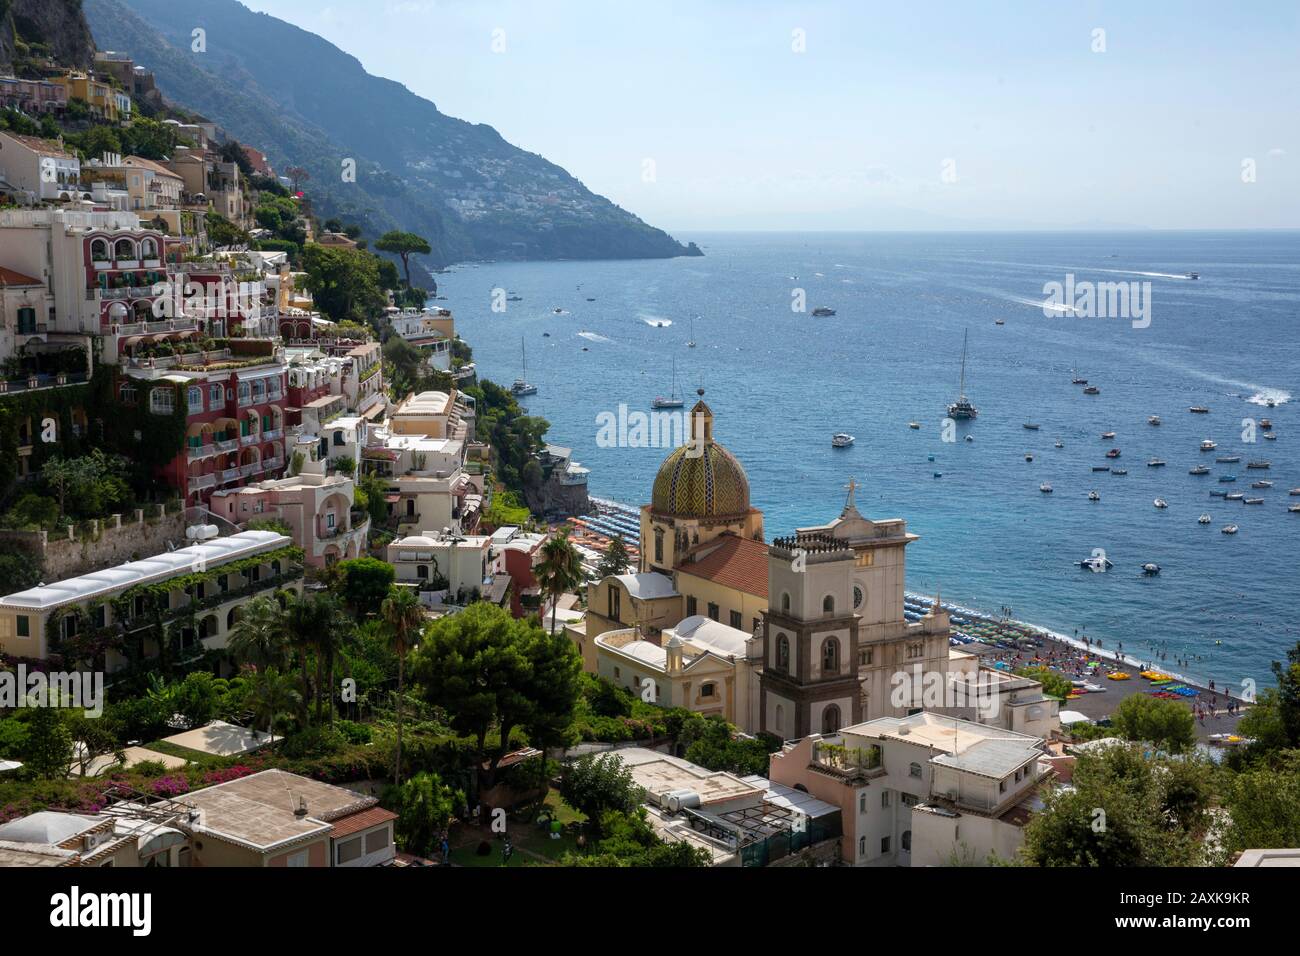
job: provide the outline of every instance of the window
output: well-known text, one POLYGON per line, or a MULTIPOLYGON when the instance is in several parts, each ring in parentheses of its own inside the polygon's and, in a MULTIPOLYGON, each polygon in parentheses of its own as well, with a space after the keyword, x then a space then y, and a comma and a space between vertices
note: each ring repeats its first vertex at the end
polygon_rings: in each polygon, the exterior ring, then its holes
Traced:
POLYGON ((889 808, 891 804, 890 792, 886 790, 881 792, 881 808, 889 808))
POLYGON ((345 443, 343 431, 339 430, 334 433, 333 442, 335 446, 343 446, 345 443))
POLYGON ((654 535, 655 562, 663 562, 663 553, 664 533, 662 529, 656 529, 654 535))
POLYGON ((781 608, 783 612, 788 613, 791 608, 791 601, 789 593, 782 593, 781 608))
POLYGON ((172 415, 175 410, 175 391, 171 388, 155 388, 150 390, 150 410, 153 415, 172 415))
POLYGON ((125 405, 134 406, 137 402, 138 398, 136 389, 129 384, 123 383, 119 388, 119 400, 125 405))
POLYGON ((718 605, 713 602, 709 602, 708 607, 708 617, 715 621, 719 621, 720 609, 718 605))
POLYGON ((784 732, 784 709, 783 705, 778 704, 776 708, 776 713, 775 717, 776 723, 776 730, 779 734, 784 732))
POLYGON ((687 596, 686 607, 686 616, 694 616, 698 613, 697 600, 694 596, 687 596))
POLYGON ((204 412, 204 405, 203 390, 199 387, 190 387, 188 390, 188 407, 189 413, 194 414, 204 412))
POLYGON ((919 658, 924 655, 924 646, 923 642, 915 642, 907 644, 907 657, 910 659, 919 658))
POLYGON ((999 781, 999 793, 1005 793, 1007 788, 1007 780, 1003 779, 999 781))
POLYGON ((826 595, 823 600, 823 612, 829 614, 834 613, 835 607, 834 597, 831 595, 826 595))
POLYGON ((17 309, 17 330, 19 334, 34 334, 36 331, 36 314, 34 308, 26 307, 17 309))
POLYGON ((391 843, 388 827, 368 832, 365 837, 365 849, 367 855, 377 853, 387 848, 391 843))
POLYGON ((416 570, 418 579, 428 579, 428 565, 419 565, 416 570))
POLYGON ((824 708, 822 715, 822 734, 834 734, 839 731, 841 717, 839 705, 831 704, 824 708))
POLYGON ((873 659, 873 648, 859 648, 859 666, 871 666, 873 659))
POLYGON ((909 765, 909 776, 916 778, 922 778, 922 769, 919 763, 914 762, 909 765))
POLYGON ((866 845, 866 836, 859 838, 858 853, 859 856, 865 856, 867 852, 866 845))
POLYGON ((19 638, 28 638, 31 636, 30 631, 30 617, 26 615, 19 615, 16 619, 16 633, 19 638))
POLYGON ((352 839, 338 843, 337 848, 337 862, 341 865, 360 859, 363 854, 363 837, 359 835, 352 839))
POLYGON ((238 400, 240 405, 246 405, 251 403, 251 385, 247 382, 240 382, 238 386, 238 400))
POLYGON ((701 685, 700 692, 700 698, 711 698, 715 696, 716 690, 716 685, 712 682, 706 682, 701 685))
POLYGON ((783 634, 778 635, 776 650, 776 665, 778 669, 785 671, 789 671, 790 659, 790 647, 788 637, 783 634))
POLYGON ((92 619, 93 623, 96 628, 102 628, 106 626, 107 620, 107 606, 102 604, 95 607, 92 613, 92 619))
POLYGON ((858 812, 864 815, 867 811, 867 794, 864 792, 859 795, 859 805, 858 812))
POLYGON ((614 675, 616 679, 621 678, 621 669, 617 665, 614 669, 614 675))
POLYGON ((903 852, 911 852, 911 831, 909 830, 903 833, 900 839, 901 848, 903 852))
POLYGON ((890 852, 891 841, 889 836, 881 837, 881 853, 884 854, 890 852))
POLYGON ((331 530, 335 527, 336 519, 336 515, 332 512, 327 514, 326 519, 326 527, 331 530))
POLYGON ((219 384, 209 385, 209 402, 211 406, 215 408, 223 403, 223 387, 219 384))
POLYGON ((853 590, 853 605, 855 610, 860 609, 863 605, 865 601, 865 593, 862 587, 858 585, 854 585, 853 590))
POLYGON ((834 674, 839 672, 840 646, 838 639, 834 637, 829 637, 824 640, 822 648, 822 669, 825 674, 834 674))
POLYGON ((900 801, 902 805, 910 808, 916 806, 919 802, 919 798, 913 794, 907 793, 900 793, 900 801))
POLYGON ((286 863, 286 867, 305 868, 309 866, 309 852, 305 849, 288 857, 286 863))
POLYGON ((621 610, 621 594, 617 585, 612 583, 608 587, 608 594, 609 618, 612 620, 620 620, 621 610))
POLYGON ((741 612, 733 610, 729 615, 729 622, 731 627, 738 630, 741 630, 743 626, 743 620, 741 612))
POLYGON ((228 575, 222 575, 218 577, 217 582, 218 587, 222 593, 228 592, 229 586, 229 580, 228 575))

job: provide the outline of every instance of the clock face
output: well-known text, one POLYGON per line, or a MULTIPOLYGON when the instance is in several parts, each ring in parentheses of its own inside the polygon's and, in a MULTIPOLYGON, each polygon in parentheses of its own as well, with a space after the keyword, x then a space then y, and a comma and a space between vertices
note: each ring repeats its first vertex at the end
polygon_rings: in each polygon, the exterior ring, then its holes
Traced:
POLYGON ((857 585, 854 585, 853 592, 853 605, 855 610, 861 607, 865 599, 865 594, 861 586, 857 585))

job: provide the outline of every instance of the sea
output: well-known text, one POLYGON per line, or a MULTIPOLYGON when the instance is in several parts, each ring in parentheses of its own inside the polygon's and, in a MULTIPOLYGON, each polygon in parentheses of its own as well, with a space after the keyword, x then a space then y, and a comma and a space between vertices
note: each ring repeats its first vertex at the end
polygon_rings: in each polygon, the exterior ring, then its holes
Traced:
POLYGON ((1300 641, 1300 514, 1288 513, 1300 469, 1300 232, 1117 232, 1048 233, 726 233, 690 235, 706 256, 671 260, 479 263, 456 266, 439 277, 439 305, 452 309, 481 375, 507 386, 525 372, 539 392, 522 403, 550 423, 549 437, 591 470, 590 494, 637 506, 645 502, 666 447, 632 447, 610 440, 609 420, 649 412, 651 400, 676 388, 690 409, 700 388, 715 416, 715 436, 743 462, 769 538, 837 517, 853 480, 859 510, 869 518, 903 518, 920 539, 908 547, 907 588, 995 614, 1000 610, 1068 636, 1088 636, 1139 658, 1159 659, 1185 676, 1245 687, 1274 684, 1270 666, 1300 641), (958 395, 964 341, 966 394, 979 411, 976 420, 945 424, 946 408, 958 395), (1088 284, 1112 283, 1107 310, 1092 309, 1082 295, 1088 284), (1262 506, 1210 497, 1211 489, 1264 498, 1262 506), (1077 562, 1102 553, 1114 566, 1099 574, 1077 562), (846 450, 830 445, 838 431, 857 437, 846 450), (1075 378, 1086 378, 1101 394, 1087 396, 1075 378), (1126 476, 1091 470, 1104 464, 1128 470, 1126 476), (1245 468, 1259 458, 1271 462, 1268 471, 1245 468), (1237 464, 1217 464, 1219 455, 1240 455, 1237 464), (1264 440, 1266 417, 1277 440, 1264 440), (1204 463, 1210 475, 1188 474, 1204 463))

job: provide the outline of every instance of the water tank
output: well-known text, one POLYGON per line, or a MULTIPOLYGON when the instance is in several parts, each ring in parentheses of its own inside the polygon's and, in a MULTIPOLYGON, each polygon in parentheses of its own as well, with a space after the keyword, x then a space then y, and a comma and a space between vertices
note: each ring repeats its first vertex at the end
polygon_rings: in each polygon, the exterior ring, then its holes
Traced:
POLYGON ((666 809, 671 813, 678 813, 685 809, 698 809, 701 805, 701 797, 696 791, 686 789, 669 792, 665 799, 666 809))
POLYGON ((186 536, 189 540, 196 541, 206 541, 218 537, 220 533, 220 529, 215 525, 207 524, 209 525, 193 525, 188 527, 186 531, 186 536))

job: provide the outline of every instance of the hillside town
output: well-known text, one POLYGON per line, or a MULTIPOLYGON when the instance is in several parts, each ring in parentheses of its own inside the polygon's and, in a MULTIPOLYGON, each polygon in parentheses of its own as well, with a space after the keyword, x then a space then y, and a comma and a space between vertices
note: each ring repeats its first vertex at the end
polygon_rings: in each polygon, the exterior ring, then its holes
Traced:
MULTIPOLYGON (((148 68, 120 52, 99 52, 90 71, 45 65, 42 77, 0 75, 0 867, 815 867, 1296 865, 1266 800, 1275 769, 1249 760, 1297 747, 1298 648, 1276 694, 1208 699, 1225 767, 1189 758, 1211 744, 1154 663, 1120 690, 1126 660, 906 590, 908 550, 926 533, 902 515, 870 514, 851 475, 818 524, 769 534, 743 462, 727 448, 728 407, 700 388, 681 445, 667 450, 636 508, 590 498, 587 470, 512 389, 481 376, 449 305, 411 269, 430 243, 414 233, 369 234, 341 211, 316 207, 309 174, 165 102, 148 68), (1093 839, 1091 808, 1113 805, 1116 839, 1093 839), (1105 706, 1087 692, 1123 672, 1105 706)), ((468 217, 504 213, 468 188, 458 200, 468 217)), ((763 497, 803 493, 793 482, 763 497)))

